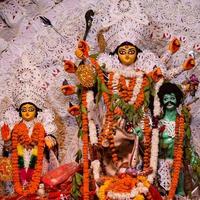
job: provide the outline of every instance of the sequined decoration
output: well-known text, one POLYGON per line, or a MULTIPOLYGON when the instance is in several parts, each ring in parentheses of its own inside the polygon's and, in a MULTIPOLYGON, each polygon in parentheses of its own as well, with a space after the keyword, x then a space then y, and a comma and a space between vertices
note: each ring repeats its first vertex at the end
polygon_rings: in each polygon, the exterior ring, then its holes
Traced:
POLYGON ((85 65, 83 64, 79 66, 76 72, 76 74, 79 80, 82 85, 83 86, 89 88, 93 87, 95 83, 96 77, 96 73, 94 69, 91 65, 85 65))
POLYGON ((0 181, 11 181, 12 179, 12 166, 10 158, 9 158, 3 157, 5 158, 0 158, 0 181))

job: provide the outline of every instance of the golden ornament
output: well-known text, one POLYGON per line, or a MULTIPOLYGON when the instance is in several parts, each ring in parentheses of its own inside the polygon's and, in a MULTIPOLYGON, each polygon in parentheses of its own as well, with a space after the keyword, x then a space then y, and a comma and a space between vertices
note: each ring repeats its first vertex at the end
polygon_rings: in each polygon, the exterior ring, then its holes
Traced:
POLYGON ((76 72, 76 74, 79 80, 82 85, 83 86, 89 88, 93 87, 95 83, 96 77, 96 73, 94 69, 91 65, 85 64, 87 65, 83 64, 79 66, 76 72))

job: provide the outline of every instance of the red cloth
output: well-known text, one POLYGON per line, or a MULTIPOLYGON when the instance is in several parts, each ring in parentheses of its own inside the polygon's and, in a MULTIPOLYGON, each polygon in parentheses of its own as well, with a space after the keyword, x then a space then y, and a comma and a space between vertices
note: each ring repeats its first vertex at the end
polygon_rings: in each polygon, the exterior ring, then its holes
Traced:
POLYGON ((48 172, 41 179, 43 183, 52 188, 68 180, 79 170, 79 166, 76 162, 72 162, 61 166, 55 169, 48 172))
POLYGON ((162 198, 160 194, 157 189, 153 186, 151 185, 149 189, 149 193, 150 192, 153 199, 154 200, 162 200, 162 198))

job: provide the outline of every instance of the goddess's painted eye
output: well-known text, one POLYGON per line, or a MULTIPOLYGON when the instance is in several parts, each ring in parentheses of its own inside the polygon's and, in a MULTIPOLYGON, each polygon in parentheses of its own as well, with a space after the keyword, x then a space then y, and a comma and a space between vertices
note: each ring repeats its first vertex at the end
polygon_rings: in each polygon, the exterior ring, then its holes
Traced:
POLYGON ((128 54, 135 54, 135 50, 134 49, 130 49, 128 52, 128 54))
POLYGON ((30 112, 34 112, 36 110, 34 109, 36 108, 32 107, 27 110, 30 112))
POLYGON ((26 108, 22 108, 21 111, 22 112, 26 112, 26 108))
POLYGON ((121 50, 120 49, 119 54, 124 55, 126 54, 126 51, 125 50, 121 50))

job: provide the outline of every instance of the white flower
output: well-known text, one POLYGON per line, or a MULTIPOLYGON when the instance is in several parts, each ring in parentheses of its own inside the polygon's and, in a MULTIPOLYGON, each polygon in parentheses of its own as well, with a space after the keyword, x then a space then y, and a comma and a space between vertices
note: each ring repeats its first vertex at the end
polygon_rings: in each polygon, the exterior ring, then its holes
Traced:
POLYGON ((92 170, 93 168, 94 179, 97 180, 100 178, 100 161, 99 160, 95 160, 91 162, 92 170))
POLYGON ((141 75, 136 78, 136 82, 133 92, 131 99, 129 102, 129 104, 134 104, 136 100, 139 93, 140 93, 143 81, 143 75, 141 72, 141 75))
POLYGON ((138 188, 134 188, 131 190, 130 197, 133 198, 139 194, 139 193, 137 189, 138 188))

